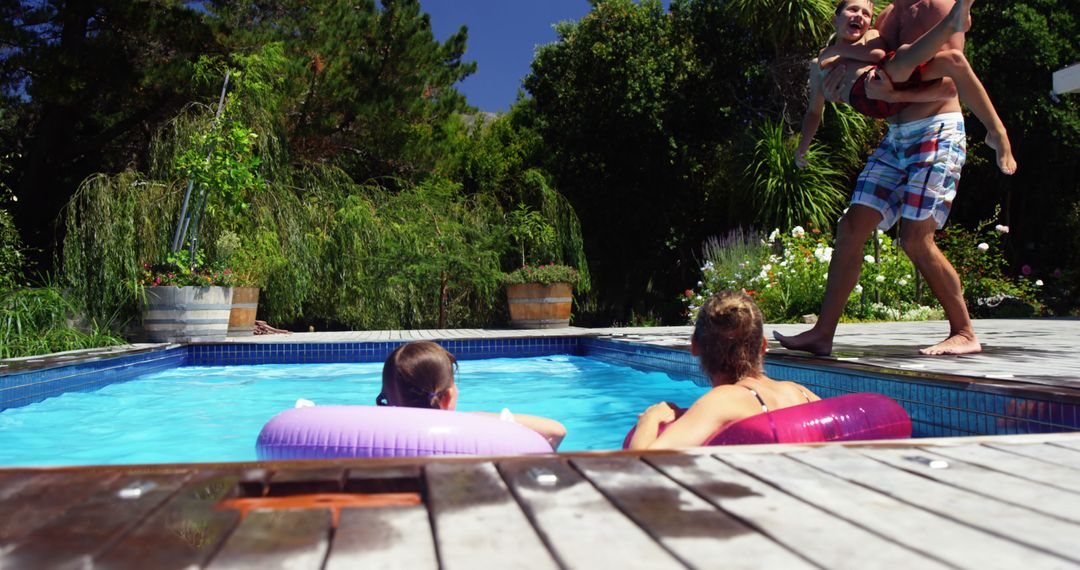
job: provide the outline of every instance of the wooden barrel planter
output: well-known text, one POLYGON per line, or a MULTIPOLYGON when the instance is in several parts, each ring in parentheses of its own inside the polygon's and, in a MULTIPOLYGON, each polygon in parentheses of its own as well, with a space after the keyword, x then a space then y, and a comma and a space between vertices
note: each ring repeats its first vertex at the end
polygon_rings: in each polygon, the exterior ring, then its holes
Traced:
POLYGON ((143 314, 143 330, 149 342, 186 342, 224 339, 228 332, 232 295, 232 287, 157 286, 146 288, 146 303, 143 314))
POLYGON ((228 326, 228 337, 252 336, 255 322, 260 290, 258 287, 233 287, 231 308, 228 326))
POLYGON ((512 328, 527 329, 560 328, 569 326, 572 298, 572 286, 567 283, 555 283, 548 285, 533 283, 507 285, 511 324, 512 328))

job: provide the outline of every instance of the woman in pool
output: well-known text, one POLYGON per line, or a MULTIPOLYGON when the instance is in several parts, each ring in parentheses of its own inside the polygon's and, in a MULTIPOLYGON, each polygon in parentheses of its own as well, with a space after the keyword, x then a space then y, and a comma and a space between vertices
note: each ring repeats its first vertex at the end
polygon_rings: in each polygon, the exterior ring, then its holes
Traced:
MULTIPOLYGON (((455 357, 435 342, 419 341, 401 345, 391 353, 384 364, 382 379, 382 390, 376 400, 376 405, 455 410, 458 397, 458 389, 454 381, 455 357)), ((515 414, 504 408, 501 414, 482 412, 475 413, 500 417, 504 420, 514 422, 529 428, 543 436, 555 451, 567 433, 561 422, 543 417, 515 414)))
POLYGON ((640 415, 628 449, 665 449, 700 446, 718 432, 732 423, 760 413, 819 400, 809 389, 792 382, 778 382, 766 377, 763 367, 763 357, 768 345, 763 333, 763 319, 760 309, 746 293, 729 291, 713 295, 703 305, 697 317, 691 341, 691 352, 700 358, 701 367, 714 387, 703 395, 678 420, 671 404, 663 402, 652 405, 640 415), (659 433, 662 423, 669 423, 663 433, 659 433))

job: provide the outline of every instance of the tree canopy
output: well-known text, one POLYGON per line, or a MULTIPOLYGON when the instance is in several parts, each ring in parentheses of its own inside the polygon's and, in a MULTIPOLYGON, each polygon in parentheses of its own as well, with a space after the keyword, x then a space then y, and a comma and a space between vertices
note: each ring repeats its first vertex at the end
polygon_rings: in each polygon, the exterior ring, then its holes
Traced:
MULTIPOLYGON (((595 0, 583 19, 557 25, 558 40, 538 48, 522 97, 506 114, 491 116, 474 110, 454 86, 477 69, 466 57, 467 28, 438 41, 418 0, 203 0, 5 0, 0 6, 0 263, 0 284, 9 288, 37 272, 52 274, 84 300, 82 309, 101 321, 134 312, 141 266, 166 252, 188 182, 206 189, 209 203, 197 237, 208 258, 234 265, 265 289, 259 313, 279 323, 340 327, 500 326, 505 316, 497 277, 523 261, 568 263, 582 271, 574 323, 604 325, 642 315, 669 324, 684 319, 679 294, 699 281, 703 242, 741 228, 761 230, 796 225, 830 228, 883 124, 829 104, 809 171, 793 168, 794 137, 804 110, 808 62, 826 42, 833 1, 671 0, 595 0), (223 117, 214 116, 226 72, 230 74, 223 117)), ((972 143, 953 223, 974 224, 1002 207, 1011 262, 1048 274, 1059 268, 1066 291, 1080 291, 1080 162, 1080 115, 1076 96, 1049 97, 1050 73, 1072 63, 1077 51, 1077 0, 1021 0, 1003 8, 977 2, 967 52, 1009 130, 1021 169, 1011 178, 997 173, 977 121, 968 121, 972 143)))

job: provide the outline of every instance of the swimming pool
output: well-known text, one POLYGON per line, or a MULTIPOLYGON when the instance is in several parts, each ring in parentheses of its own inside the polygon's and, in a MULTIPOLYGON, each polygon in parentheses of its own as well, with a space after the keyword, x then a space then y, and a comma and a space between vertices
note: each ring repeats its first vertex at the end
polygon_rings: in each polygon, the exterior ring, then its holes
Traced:
MULTIPOLYGON (((1043 387, 877 368, 848 362, 768 354, 765 371, 773 378, 800 382, 824 398, 863 391, 884 394, 898 401, 911 415, 914 437, 1018 434, 1075 431, 1080 429, 1080 394, 1043 387)), ((76 396, 75 401, 118 384, 130 383, 134 389, 150 392, 140 397, 170 399, 163 391, 168 383, 156 385, 132 381, 157 372, 180 371, 185 367, 225 367, 241 365, 294 364, 373 363, 377 370, 388 354, 405 340, 353 342, 274 342, 172 345, 129 348, 47 358, 0 364, 0 425, 63 396, 76 396)), ((622 338, 582 336, 511 338, 468 338, 437 341, 456 356, 463 367, 475 360, 520 357, 582 356, 610 364, 658 373, 669 378, 689 378, 700 386, 708 384, 686 347, 658 347, 622 338)), ((0 432, 1 451, 23 457, 33 452, 55 466, 54 455, 47 447, 56 439, 52 432, 71 433, 67 426, 82 414, 98 414, 99 421, 90 432, 78 435, 91 448, 114 436, 108 427, 119 400, 112 396, 103 403, 79 408, 69 418, 62 415, 54 427, 38 429, 15 446, 6 432, 0 432)), ((505 405, 520 413, 535 413, 530 406, 538 394, 520 389, 514 394, 531 398, 523 408, 512 399, 487 403, 461 402, 468 409, 497 408, 505 405)), ((292 406, 299 396, 327 405, 344 395, 335 393, 328 399, 307 391, 267 408, 267 414, 292 406)), ((160 418, 146 415, 136 431, 146 449, 161 445, 146 436, 160 418)), ((665 381, 656 383, 662 394, 646 403, 662 399, 685 401, 670 390, 680 385, 692 389, 690 383, 665 381)), ((230 407, 224 396, 203 405, 207 424, 216 421, 213 412, 218 406, 230 407)), ((198 441, 180 432, 179 443, 164 444, 173 448, 198 447, 198 441)), ((629 418, 615 432, 627 429, 644 404, 636 402, 625 413, 629 418)), ((115 462, 145 462, 139 447, 115 462)), ((73 453, 82 463, 90 462, 94 450, 83 449, 73 453)), ((375 391, 353 400, 351 392, 345 403, 370 403, 375 391)), ((237 435, 236 444, 248 448, 248 434, 237 435)), ((571 437, 566 444, 577 448, 575 428, 570 422, 571 437)), ((572 414, 579 402, 564 402, 566 412, 572 414)), ((228 388, 222 384, 209 392, 223 395, 228 388)), ((565 422, 564 409, 548 414, 565 422)), ((195 461, 176 455, 171 461, 195 461)))
MULTIPOLYGON (((261 427, 275 414, 293 406, 298 397, 324 405, 372 404, 381 387, 381 363, 334 364, 222 366, 185 366, 152 373, 127 382, 111 384, 93 392, 70 392, 41 402, 0 412, 0 466, 32 466, 249 461, 256 460, 254 443, 261 427)), ((554 355, 545 357, 468 360, 458 363, 459 410, 497 412, 504 406, 514 412, 550 417, 563 422, 569 432, 559 451, 618 449, 626 433, 644 407, 665 399, 688 405, 706 390, 691 381, 676 381, 663 372, 648 372, 580 356, 554 355)))

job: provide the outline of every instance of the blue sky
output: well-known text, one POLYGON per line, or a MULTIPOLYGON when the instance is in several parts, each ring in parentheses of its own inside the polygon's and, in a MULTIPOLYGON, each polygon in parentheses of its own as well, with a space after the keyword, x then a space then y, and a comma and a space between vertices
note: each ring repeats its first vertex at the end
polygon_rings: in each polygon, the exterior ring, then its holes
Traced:
POLYGON ((552 24, 565 20, 576 21, 589 12, 591 6, 587 0, 420 0, 421 8, 430 15, 433 32, 437 39, 443 40, 464 25, 468 27, 468 40, 465 61, 476 61, 478 71, 456 86, 466 96, 470 104, 483 111, 496 112, 507 111, 516 98, 521 82, 528 73, 536 47, 557 40, 552 24))

